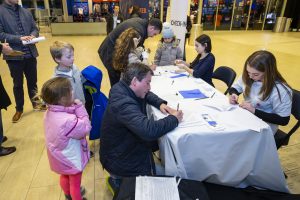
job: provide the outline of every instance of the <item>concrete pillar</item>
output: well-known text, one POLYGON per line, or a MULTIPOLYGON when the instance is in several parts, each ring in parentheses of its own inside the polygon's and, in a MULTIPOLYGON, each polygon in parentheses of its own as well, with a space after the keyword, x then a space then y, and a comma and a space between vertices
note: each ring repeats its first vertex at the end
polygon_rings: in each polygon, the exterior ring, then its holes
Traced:
POLYGON ((202 14, 203 0, 199 0, 198 5, 198 13, 197 20, 197 24, 201 24, 202 22, 201 23, 202 14))
POLYGON ((160 3, 160 19, 163 23, 163 19, 164 5, 164 0, 161 0, 160 3))
POLYGON ((48 10, 48 16, 51 16, 49 2, 49 0, 44 0, 44 6, 46 7, 44 8, 48 10))
POLYGON ((89 14, 92 14, 93 12, 93 4, 92 0, 88 0, 88 2, 89 14))
POLYGON ((64 15, 63 14, 64 22, 68 22, 68 13, 67 2, 64 0, 62 2, 63 11, 64 15))

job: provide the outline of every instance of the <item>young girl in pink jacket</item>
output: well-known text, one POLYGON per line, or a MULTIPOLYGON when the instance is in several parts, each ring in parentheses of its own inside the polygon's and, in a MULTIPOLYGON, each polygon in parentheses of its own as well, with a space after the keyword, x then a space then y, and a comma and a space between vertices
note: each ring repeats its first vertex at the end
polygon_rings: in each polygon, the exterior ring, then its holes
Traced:
POLYGON ((83 104, 77 99, 74 100, 72 87, 70 82, 67 78, 61 77, 57 77, 51 79, 44 83, 41 93, 41 97, 46 103, 48 107, 44 120, 44 127, 48 157, 51 169, 60 175, 60 184, 67 199, 78 200, 83 200, 80 190, 82 172, 86 165, 89 159, 89 153, 88 144, 85 137, 89 134, 91 127, 88 115, 83 104))

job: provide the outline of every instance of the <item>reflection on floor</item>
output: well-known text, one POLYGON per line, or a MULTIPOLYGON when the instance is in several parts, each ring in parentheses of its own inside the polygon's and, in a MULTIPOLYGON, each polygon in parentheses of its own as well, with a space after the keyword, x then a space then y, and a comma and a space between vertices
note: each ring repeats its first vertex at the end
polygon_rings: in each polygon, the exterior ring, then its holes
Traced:
MULTIPOLYGON (((8 146, 15 145, 17 148, 17 152, 9 156, 0 158, 0 199, 13 200, 25 199, 30 200, 47 200, 64 199, 64 196, 60 189, 57 175, 50 171, 44 145, 43 120, 43 113, 33 111, 30 105, 26 89, 24 114, 20 122, 15 124, 11 123, 11 119, 14 113, 14 105, 10 106, 8 111, 2 111, 5 135, 10 139, 3 146, 8 146)), ((257 31, 250 31, 246 32, 234 31, 230 32, 224 31, 219 32, 205 32, 211 36, 213 45, 213 52, 216 58, 216 67, 223 65, 230 66, 240 75, 246 58, 255 50, 264 49, 272 51, 277 58, 279 69, 291 86, 300 91, 300 72, 299 67, 300 45, 300 33, 277 33, 257 31)), ((104 38, 103 36, 76 36, 52 37, 49 33, 45 33, 47 40, 38 44, 38 48, 40 55, 38 59, 38 85, 40 89, 44 81, 48 79, 52 76, 55 63, 52 59, 49 52, 49 45, 57 40, 61 40, 69 42, 73 44, 75 48, 75 64, 81 69, 91 64, 100 68, 104 73, 104 79, 102 85, 102 90, 107 95, 109 91, 109 83, 106 71, 103 67, 98 56, 97 51, 100 44, 104 38)), ((105 178, 107 174, 100 165, 98 152, 99 148, 99 141, 95 142, 90 142, 90 146, 95 153, 95 157, 91 159, 84 172, 83 179, 83 184, 87 190, 86 197, 90 200, 100 200, 113 199, 105 185, 105 178)), ((288 176, 287 180, 290 188, 293 193, 300 193, 300 136, 299 131, 291 139, 289 146, 279 151, 279 154, 282 164, 284 170, 288 176)), ((5 86, 13 102, 12 81, 6 63, 0 59, 0 72, 5 86)), ((153 50, 149 58, 153 59, 157 43, 160 38, 160 36, 146 40, 145 46, 153 50)), ((187 60, 190 61, 195 57, 196 53, 193 46, 187 46, 187 60)), ((225 86, 222 83, 214 82, 218 89, 224 90, 225 86)), ((283 130, 289 130, 291 126, 282 127, 283 130)), ((296 119, 292 119, 293 124, 296 119)))

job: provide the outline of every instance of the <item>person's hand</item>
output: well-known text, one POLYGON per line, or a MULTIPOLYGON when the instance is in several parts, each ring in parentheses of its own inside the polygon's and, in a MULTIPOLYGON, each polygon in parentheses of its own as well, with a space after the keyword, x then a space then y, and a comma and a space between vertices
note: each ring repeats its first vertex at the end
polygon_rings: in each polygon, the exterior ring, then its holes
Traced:
POLYGON ((182 64, 175 64, 177 65, 179 69, 184 69, 185 71, 186 67, 185 64, 181 63, 182 64))
POLYGON ((19 38, 21 39, 19 40, 28 42, 31 41, 34 37, 35 39, 35 37, 31 35, 29 36, 23 36, 19 38))
POLYGON ((3 54, 10 54, 13 50, 9 45, 8 43, 3 43, 2 46, 2 50, 3 54))
POLYGON ((232 104, 238 104, 238 95, 237 94, 233 94, 229 96, 229 103, 232 104))
POLYGON ((174 61, 175 66, 176 65, 179 64, 183 64, 185 62, 182 60, 178 60, 178 59, 174 61))
POLYGON ((168 114, 169 112, 168 113, 169 106, 167 106, 167 105, 163 103, 163 104, 160 105, 160 111, 164 114, 168 114))
POLYGON ((143 59, 148 59, 149 57, 149 53, 148 53, 145 51, 143 51, 142 54, 143 59))
POLYGON ((155 71, 157 66, 158 65, 153 64, 149 66, 153 72, 154 71, 155 71))
POLYGON ((179 124, 183 119, 183 114, 182 110, 178 110, 178 111, 173 109, 168 113, 171 115, 175 116, 178 120, 179 124))
POLYGON ((240 106, 241 107, 249 111, 254 114, 255 113, 255 109, 250 102, 247 102, 245 101, 241 103, 240 106))
POLYGON ((74 99, 74 103, 78 105, 78 104, 82 104, 82 102, 78 99, 74 99))

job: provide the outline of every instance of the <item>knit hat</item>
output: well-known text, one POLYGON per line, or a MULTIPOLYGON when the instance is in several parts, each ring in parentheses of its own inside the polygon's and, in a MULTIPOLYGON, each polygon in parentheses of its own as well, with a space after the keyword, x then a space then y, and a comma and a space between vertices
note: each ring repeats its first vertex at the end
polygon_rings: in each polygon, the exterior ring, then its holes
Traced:
POLYGON ((167 22, 165 22, 163 23, 163 27, 162 34, 163 38, 173 38, 174 36, 174 34, 172 30, 171 24, 167 22))

